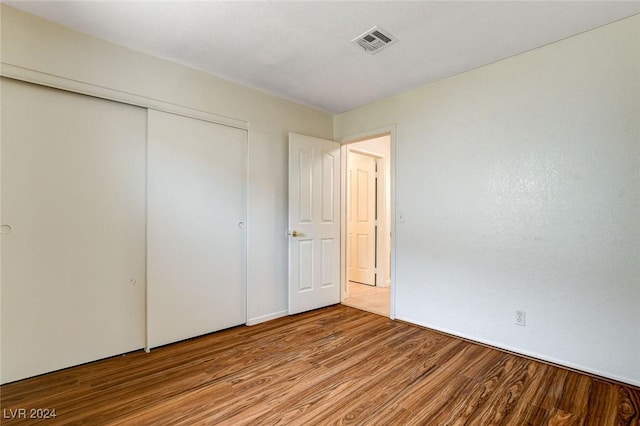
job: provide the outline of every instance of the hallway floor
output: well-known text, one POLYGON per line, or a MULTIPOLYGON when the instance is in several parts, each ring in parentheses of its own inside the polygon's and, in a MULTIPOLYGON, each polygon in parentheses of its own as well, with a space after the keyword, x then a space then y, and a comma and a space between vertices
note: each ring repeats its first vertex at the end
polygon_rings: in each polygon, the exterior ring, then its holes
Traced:
POLYGON ((352 307, 388 317, 390 316, 390 287, 376 287, 349 281, 349 297, 342 301, 343 304, 352 307))

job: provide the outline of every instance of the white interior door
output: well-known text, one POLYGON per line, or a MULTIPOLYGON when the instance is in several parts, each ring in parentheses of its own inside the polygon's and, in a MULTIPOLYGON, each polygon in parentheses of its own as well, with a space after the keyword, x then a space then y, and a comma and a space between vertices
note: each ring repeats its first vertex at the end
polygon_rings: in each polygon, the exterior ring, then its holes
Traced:
POLYGON ((365 154, 349 151, 348 156, 348 182, 349 186, 348 203, 348 222, 347 227, 348 249, 348 280, 369 285, 376 285, 376 195, 376 158, 365 154))
POLYGON ((154 347, 246 323, 246 303, 245 242, 247 133, 243 130, 149 109, 148 140, 147 260, 148 287, 147 302, 148 349, 154 347))
POLYGON ((340 171, 340 145, 336 142, 290 133, 289 139, 289 313, 293 314, 326 306, 340 302, 340 171))
POLYGON ((142 348, 145 341, 145 170, 146 109, 2 78, 1 213, 4 233, 0 237, 2 248, 1 291, 2 383, 8 382, 142 348))

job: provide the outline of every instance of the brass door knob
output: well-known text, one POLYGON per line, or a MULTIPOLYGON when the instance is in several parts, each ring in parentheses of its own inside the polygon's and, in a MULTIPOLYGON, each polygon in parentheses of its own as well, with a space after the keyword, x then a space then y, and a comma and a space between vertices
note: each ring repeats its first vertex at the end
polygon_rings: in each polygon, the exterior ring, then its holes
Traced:
POLYGON ((297 237, 301 235, 301 234, 294 230, 291 235, 294 237, 297 237))

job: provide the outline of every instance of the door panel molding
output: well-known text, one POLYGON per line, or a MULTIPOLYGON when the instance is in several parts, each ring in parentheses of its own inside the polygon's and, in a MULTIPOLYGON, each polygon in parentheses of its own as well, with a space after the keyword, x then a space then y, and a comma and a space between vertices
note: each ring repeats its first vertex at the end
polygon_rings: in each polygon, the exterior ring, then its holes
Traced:
POLYGON ((289 285, 288 292, 289 296, 288 313, 293 314, 334 304, 340 302, 340 172, 340 147, 337 142, 291 133, 289 133, 289 285))
POLYGON ((377 227, 376 219, 377 203, 376 170, 378 166, 378 157, 348 149, 347 153, 348 175, 351 180, 347 183, 349 187, 346 206, 349 215, 352 220, 347 223, 348 232, 352 234, 352 238, 348 240, 346 250, 353 252, 349 258, 356 261, 350 263, 348 271, 348 280, 369 285, 376 285, 377 227))

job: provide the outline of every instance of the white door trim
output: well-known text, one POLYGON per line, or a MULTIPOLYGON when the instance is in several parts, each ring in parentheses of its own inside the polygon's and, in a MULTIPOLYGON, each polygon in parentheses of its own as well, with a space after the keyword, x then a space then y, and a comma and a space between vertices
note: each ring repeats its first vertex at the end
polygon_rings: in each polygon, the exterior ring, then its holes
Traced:
MULTIPOLYGON (((389 202, 390 214, 391 220, 389 224, 391 235, 391 279, 390 302, 390 318, 395 320, 396 305, 395 307, 396 293, 396 214, 395 209, 396 199, 395 195, 396 165, 396 125, 393 124, 383 127, 347 136, 339 140, 341 144, 341 175, 346 178, 347 170, 346 153, 348 144, 386 135, 390 135, 390 169, 389 171, 391 192, 389 202)), ((340 235, 341 241, 340 272, 341 294, 341 301, 347 297, 347 272, 346 253, 347 229, 346 225, 347 221, 346 203, 343 202, 341 208, 341 226, 340 235)), ((346 179, 343 177, 341 187, 341 200, 346 200, 346 179)))
POLYGON ((100 86, 38 71, 14 65, 4 62, 0 62, 0 75, 4 77, 68 91, 137 106, 211 122, 244 130, 248 130, 248 122, 241 120, 183 106, 115 89, 100 86))

